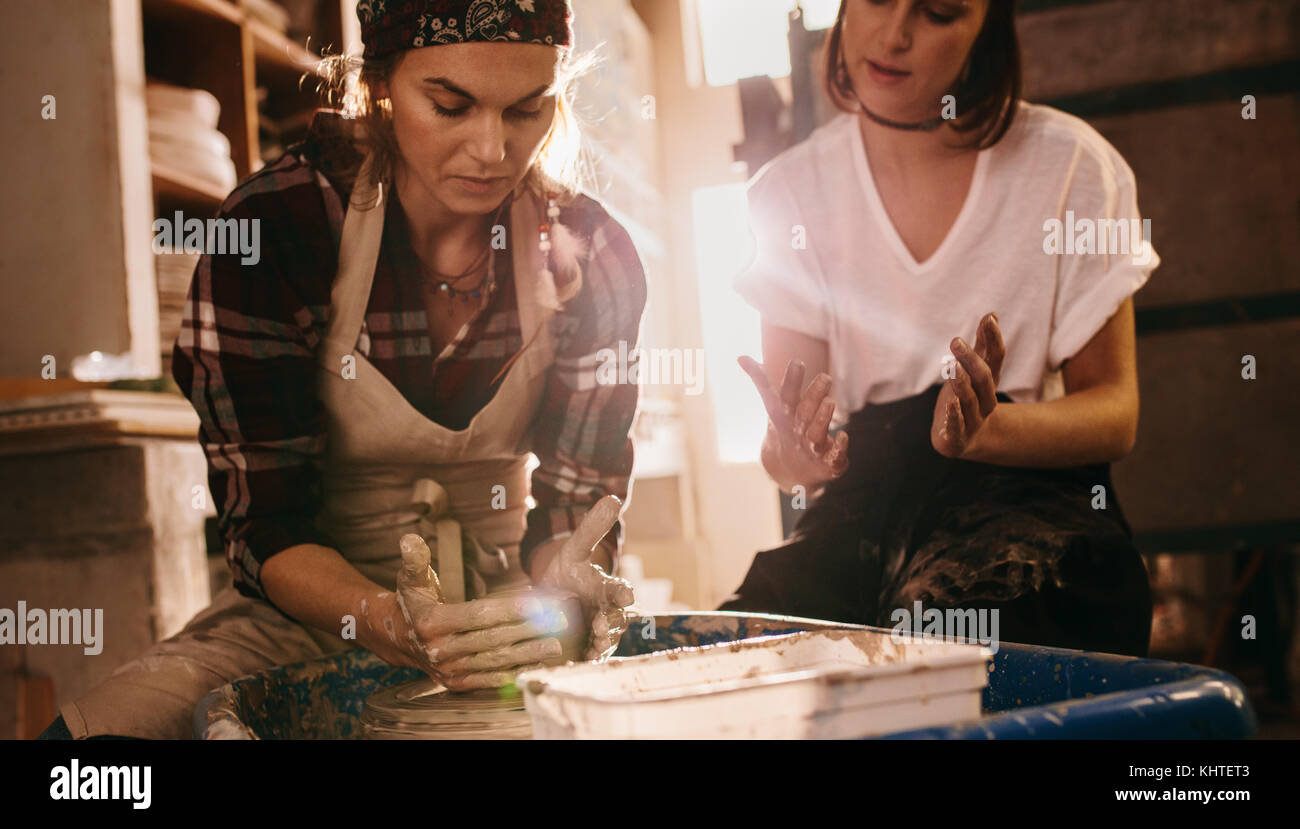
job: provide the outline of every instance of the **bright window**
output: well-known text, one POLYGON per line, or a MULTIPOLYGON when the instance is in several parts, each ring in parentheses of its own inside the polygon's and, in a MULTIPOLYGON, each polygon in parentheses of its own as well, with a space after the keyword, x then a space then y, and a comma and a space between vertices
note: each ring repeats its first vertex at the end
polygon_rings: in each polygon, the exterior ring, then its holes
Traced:
POLYGON ((806 29, 810 30, 828 29, 834 24, 840 4, 840 0, 802 0, 802 4, 806 29))
MULTIPOLYGON (((696 0, 696 5, 706 79, 711 86, 732 85, 742 78, 758 76, 785 77, 791 72, 788 45, 788 15, 796 4, 796 0, 696 0)), ((801 0, 806 28, 811 29, 827 28, 833 24, 839 7, 839 0, 801 0)))
POLYGON ((745 184, 740 183, 695 189, 692 208, 705 362, 706 387, 712 402, 719 460, 724 463, 756 463, 766 426, 766 415, 756 389, 736 362, 739 355, 749 355, 761 361, 760 316, 732 288, 733 277, 746 265, 751 255, 752 242, 747 223, 745 184))

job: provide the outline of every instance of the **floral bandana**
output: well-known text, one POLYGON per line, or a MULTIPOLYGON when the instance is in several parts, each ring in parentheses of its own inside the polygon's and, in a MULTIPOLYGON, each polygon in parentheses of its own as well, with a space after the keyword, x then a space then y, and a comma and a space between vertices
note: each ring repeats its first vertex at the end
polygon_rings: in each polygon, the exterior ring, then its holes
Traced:
POLYGON ((359 0, 357 6, 365 59, 381 58, 401 50, 452 43, 506 41, 568 47, 572 44, 572 13, 568 0, 359 0))

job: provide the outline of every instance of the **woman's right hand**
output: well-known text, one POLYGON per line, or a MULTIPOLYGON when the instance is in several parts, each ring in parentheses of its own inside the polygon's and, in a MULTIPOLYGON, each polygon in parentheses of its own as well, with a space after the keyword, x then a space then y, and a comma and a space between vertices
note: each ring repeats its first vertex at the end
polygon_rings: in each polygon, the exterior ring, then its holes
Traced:
POLYGON ((848 434, 841 431, 833 440, 828 438, 828 428, 834 413, 834 402, 830 395, 831 378, 821 373, 804 390, 803 383, 805 369, 802 361, 792 360, 787 365, 779 393, 773 387, 763 367, 750 357, 742 356, 738 362, 757 387, 769 418, 763 449, 765 465, 781 487, 801 485, 810 495, 830 480, 840 476, 848 467, 848 434))
POLYGON ((479 599, 461 603, 445 604, 436 577, 430 566, 431 554, 425 541, 418 534, 408 534, 401 539, 403 566, 398 575, 397 592, 380 594, 364 613, 369 642, 362 642, 388 663, 416 667, 454 691, 501 687, 510 683, 524 670, 564 661, 560 640, 554 636, 567 628, 565 616, 558 603, 536 596, 479 599))

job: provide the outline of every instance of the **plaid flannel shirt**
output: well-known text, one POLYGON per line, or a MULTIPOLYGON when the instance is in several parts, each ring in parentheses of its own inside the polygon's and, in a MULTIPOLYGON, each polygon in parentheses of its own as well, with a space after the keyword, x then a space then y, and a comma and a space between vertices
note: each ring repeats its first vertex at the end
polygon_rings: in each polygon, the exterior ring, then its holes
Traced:
MULTIPOLYGON (((347 123, 335 113, 320 111, 304 141, 239 185, 219 208, 220 219, 260 219, 260 261, 241 265, 239 254, 203 254, 196 268, 173 358, 173 376, 200 416, 199 439, 205 451, 227 559, 241 594, 266 598, 260 582, 260 566, 275 553, 304 542, 339 548, 312 520, 322 507, 320 463, 327 441, 325 412, 317 396, 314 352, 325 331, 349 182, 333 173, 340 160, 355 160, 356 151, 346 137, 347 123)), ((630 433, 639 395, 635 384, 601 385, 596 382, 597 351, 626 341, 629 352, 636 344, 647 293, 642 263, 626 231, 594 200, 582 195, 563 208, 560 221, 589 242, 583 287, 556 318, 557 349, 533 428, 533 449, 540 462, 530 478, 533 500, 520 550, 525 566, 538 545, 573 531, 588 509, 607 493, 626 499, 634 455, 630 433)), ((390 197, 383 241, 358 348, 420 413, 449 429, 461 430, 497 391, 490 381, 523 344, 509 254, 495 254, 496 284, 482 310, 439 357, 432 355, 420 283, 399 203, 390 197)), ((621 522, 600 543, 615 561, 622 541, 621 522)))

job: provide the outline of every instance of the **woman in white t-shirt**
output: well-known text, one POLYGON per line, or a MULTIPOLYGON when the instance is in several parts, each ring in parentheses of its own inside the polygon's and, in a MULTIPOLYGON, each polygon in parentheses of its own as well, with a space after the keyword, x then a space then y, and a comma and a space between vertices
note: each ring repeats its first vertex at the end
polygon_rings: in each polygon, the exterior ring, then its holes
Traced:
POLYGON ((1138 405, 1132 296, 1159 263, 1138 213, 1133 173, 1118 152, 1090 126, 1071 115, 1019 100, 1020 71, 1011 0, 844 0, 827 46, 826 92, 843 113, 760 170, 748 192, 757 255, 736 288, 762 314, 764 366, 742 357, 771 416, 761 455, 766 469, 783 490, 814 497, 785 546, 758 553, 745 581, 723 609, 773 612, 891 626, 918 609, 998 609, 1000 639, 1145 655, 1152 618, 1148 578, 1110 483, 1109 464, 1130 452, 1137 432, 1138 405))

